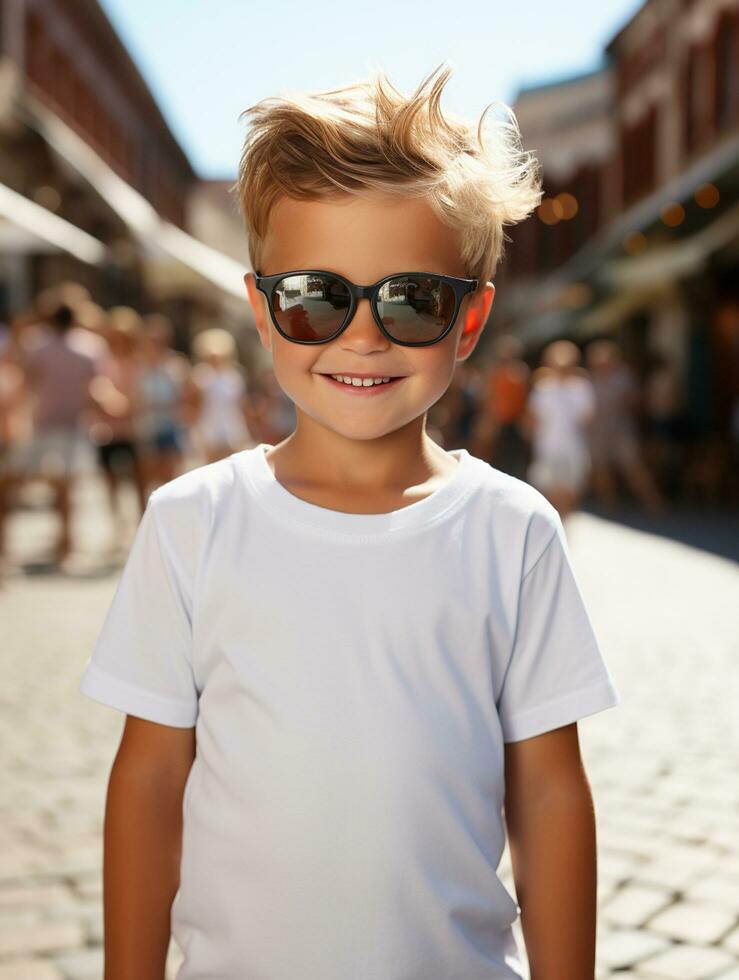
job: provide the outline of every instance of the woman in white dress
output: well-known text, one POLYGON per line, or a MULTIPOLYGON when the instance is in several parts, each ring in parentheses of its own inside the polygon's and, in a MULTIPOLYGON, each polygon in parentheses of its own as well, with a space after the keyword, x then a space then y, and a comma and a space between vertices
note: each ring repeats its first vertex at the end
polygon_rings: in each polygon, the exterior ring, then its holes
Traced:
POLYGON ((547 345, 542 354, 542 366, 534 373, 526 410, 524 423, 532 441, 532 459, 527 475, 529 481, 547 497, 563 518, 577 508, 588 485, 591 469, 588 433, 595 411, 595 393, 587 374, 580 366, 581 356, 579 348, 569 340, 560 340, 547 345))

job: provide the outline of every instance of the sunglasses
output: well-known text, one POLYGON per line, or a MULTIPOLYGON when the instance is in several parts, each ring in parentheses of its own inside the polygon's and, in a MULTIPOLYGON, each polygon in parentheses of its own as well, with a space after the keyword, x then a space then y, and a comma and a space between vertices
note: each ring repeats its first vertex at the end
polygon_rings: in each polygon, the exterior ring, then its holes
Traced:
POLYGON ((359 298, 369 299, 373 316, 380 330, 392 343, 412 347, 426 346, 437 343, 447 335, 454 325, 464 296, 476 289, 478 280, 421 272, 400 273, 387 276, 372 285, 360 286, 337 274, 319 270, 299 270, 267 276, 255 272, 255 285, 266 296, 271 317, 277 331, 287 340, 301 344, 320 344, 329 342, 341 334, 352 320, 359 298))

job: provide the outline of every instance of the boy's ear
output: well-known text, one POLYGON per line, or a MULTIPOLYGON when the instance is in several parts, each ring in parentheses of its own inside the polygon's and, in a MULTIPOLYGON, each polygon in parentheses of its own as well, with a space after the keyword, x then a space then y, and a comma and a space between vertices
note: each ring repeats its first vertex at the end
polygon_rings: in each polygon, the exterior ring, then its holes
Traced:
POLYGON ((488 281, 481 290, 473 295, 464 314, 464 321, 457 352, 457 359, 464 359, 469 356, 476 345, 489 316, 495 294, 495 287, 493 283, 488 281))
POLYGON ((243 278, 245 284, 248 299, 254 313, 255 323, 263 347, 267 350, 271 350, 271 336, 270 325, 267 321, 265 314, 264 306, 261 300, 263 294, 257 289, 253 272, 247 272, 243 278))
POLYGON ((256 314, 257 310, 256 294, 258 291, 255 284, 253 272, 247 272, 243 277, 249 302, 256 314))

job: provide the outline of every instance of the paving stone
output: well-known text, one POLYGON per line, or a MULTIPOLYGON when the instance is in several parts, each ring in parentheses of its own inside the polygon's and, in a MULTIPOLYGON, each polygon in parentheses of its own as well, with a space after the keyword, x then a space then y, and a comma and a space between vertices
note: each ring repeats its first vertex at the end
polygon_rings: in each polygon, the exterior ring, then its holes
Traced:
POLYGON ((66 980, 99 980, 103 976, 104 964, 104 953, 102 947, 98 948, 84 948, 60 955, 54 957, 53 962, 66 980))
POLYGON ((66 876, 76 876, 88 873, 94 873, 101 863, 102 859, 102 843, 92 847, 72 848, 66 853, 46 855, 44 873, 49 876, 59 877, 66 876))
POLYGON ((729 969, 728 972, 723 972, 716 976, 716 980, 739 980, 739 962, 734 967, 729 969))
POLYGON ((41 913, 30 910, 20 910, 7 909, 5 910, 0 910, 0 934, 4 931, 11 931, 18 927, 31 926, 41 920, 41 913))
POLYGON ((58 884, 49 884, 40 886, 10 885, 0 886, 0 915, 7 910, 17 910, 21 909, 42 910, 50 907, 63 905, 73 900, 72 892, 67 888, 58 884))
MULTIPOLYGON (((724 938, 722 944, 724 948, 733 953, 739 958, 739 925, 727 935, 724 938)), ((737 916, 739 919, 739 911, 737 911, 737 916)), ((735 910, 738 907, 734 906, 735 910)))
POLYGON ((727 855, 734 855, 734 865, 739 871, 739 862, 735 859, 736 842, 739 837, 739 820, 725 827, 719 827, 715 829, 712 835, 712 839, 714 843, 725 851, 727 855))
POLYGON ((709 947, 684 944, 677 944, 639 964, 635 975, 646 980, 715 980, 721 971, 725 971, 736 964, 733 956, 717 947, 709 947))
POLYGON ((635 926, 643 925, 654 913, 667 907, 673 902, 672 893, 667 890, 642 885, 628 884, 616 892, 612 899, 602 909, 600 914, 601 920, 620 927, 635 926))
POLYGON ((634 872, 634 880, 640 884, 648 886, 665 887, 677 891, 686 891, 709 875, 716 871, 721 863, 721 859, 713 855, 705 854, 693 864, 687 858, 684 864, 679 863, 680 859, 676 855, 673 860, 657 860, 641 864, 634 872))
POLYGON ((726 908, 702 903, 684 901, 676 903, 664 911, 658 913, 649 920, 649 930, 682 942, 710 944, 716 942, 729 933, 736 920, 736 913, 726 908))
POLYGON ((63 976, 51 962, 35 959, 16 959, 0 963, 0 980, 64 980, 63 976))
POLYGON ((74 907, 74 917, 82 925, 86 942, 91 945, 102 944, 104 929, 103 906, 99 900, 90 900, 84 901, 80 900, 74 907))
POLYGON ((11 850, 0 854, 0 885, 4 881, 14 882, 20 880, 29 873, 44 869, 47 861, 47 855, 37 848, 20 844, 16 844, 11 850))
POLYGON ((22 954, 47 953, 76 947, 84 943, 84 934, 79 922, 69 921, 52 923, 38 923, 28 926, 21 926, 14 928, 0 929, 0 957, 18 956, 22 954))
POLYGON ((705 901, 715 904, 722 904, 729 908, 735 909, 739 917, 739 879, 719 874, 713 874, 695 882, 690 887, 690 899, 696 901, 705 901))
POLYGON ((623 971, 635 965, 658 952, 664 950, 670 945, 670 941, 665 937, 656 935, 644 929, 615 929, 605 932, 601 939, 601 930, 599 926, 599 936, 597 946, 598 960, 612 970, 623 971))
POLYGON ((598 867, 599 873, 604 872, 608 874, 617 881, 626 881, 636 876, 644 866, 643 860, 636 855, 620 851, 602 843, 598 850, 598 867))
POLYGON ((103 892, 103 883, 101 869, 97 868, 87 874, 71 876, 70 881, 75 894, 83 898, 96 898, 101 899, 103 892))
POLYGON ((657 833, 650 834, 638 829, 624 830, 621 826, 612 830, 608 835, 608 839, 612 847, 617 847, 620 851, 637 859, 642 864, 655 860, 657 850, 656 841, 657 833))

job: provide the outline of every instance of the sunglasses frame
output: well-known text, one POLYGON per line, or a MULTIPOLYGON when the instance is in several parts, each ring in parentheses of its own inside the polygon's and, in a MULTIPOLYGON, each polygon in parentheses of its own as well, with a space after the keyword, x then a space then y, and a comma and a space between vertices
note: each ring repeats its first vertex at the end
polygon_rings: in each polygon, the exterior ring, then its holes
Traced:
POLYGON ((301 269, 262 277, 258 271, 254 272, 255 285, 266 297, 272 322, 280 335, 290 342, 305 345, 324 344, 336 339, 348 326, 355 314, 358 300, 364 298, 369 300, 374 320, 383 334, 393 343, 401 346, 414 347, 430 346, 439 342, 447 336, 456 323, 463 298, 478 287, 479 280, 419 271, 396 273, 384 277, 373 284, 364 286, 355 283, 340 274, 325 270, 301 269), (449 324, 439 336, 429 341, 411 342, 398 340, 391 336, 382 322, 376 307, 376 301, 380 288, 386 283, 407 276, 424 277, 436 279, 452 287, 455 297, 455 308, 449 324), (272 297, 276 286, 282 279, 298 275, 318 275, 332 277, 344 284, 348 290, 350 303, 344 320, 336 331, 329 337, 319 340, 299 340, 285 334, 277 321, 272 303, 272 297))

